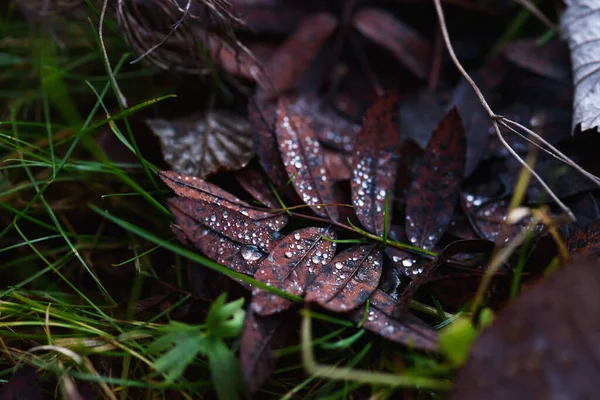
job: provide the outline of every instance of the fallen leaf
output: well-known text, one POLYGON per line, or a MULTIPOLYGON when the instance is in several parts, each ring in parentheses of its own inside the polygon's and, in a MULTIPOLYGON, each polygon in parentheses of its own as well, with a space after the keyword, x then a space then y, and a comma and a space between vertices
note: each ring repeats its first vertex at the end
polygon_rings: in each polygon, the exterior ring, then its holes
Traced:
POLYGON ((287 224, 287 215, 280 213, 273 213, 256 209, 228 192, 213 184, 196 177, 178 173, 171 171, 162 171, 158 174, 164 182, 179 196, 184 198, 203 201, 216 204, 224 208, 238 212, 252 219, 256 222, 278 232, 287 224))
POLYGON ((352 169, 351 165, 352 161, 352 156, 332 150, 324 148, 323 153, 326 174, 331 180, 336 182, 341 181, 350 180, 352 173, 352 169))
POLYGON ((570 253, 574 258, 583 257, 598 257, 600 254, 600 220, 597 220, 575 231, 567 240, 567 245, 570 253))
POLYGON ((431 55, 432 53, 430 44, 415 30, 396 18, 390 13, 380 9, 365 7, 357 12, 354 17, 353 22, 354 27, 365 36, 382 47, 390 51, 395 58, 415 75, 420 78, 426 78, 431 66, 431 55))
POLYGON ((337 19, 333 15, 326 13, 317 13, 306 18, 301 22, 297 29, 280 47, 266 65, 266 71, 267 77, 271 79, 262 87, 270 96, 293 88, 299 81, 302 76, 308 69, 321 46, 337 27, 338 23, 337 19))
POLYGON ((302 115, 306 122, 315 133, 321 143, 339 151, 349 153, 354 150, 356 139, 361 129, 360 125, 348 119, 343 117, 338 113, 330 108, 322 98, 313 94, 303 94, 298 96, 290 106, 295 113, 302 115))
POLYGON ((543 399, 547 398, 590 399, 597 397, 597 377, 600 373, 600 353, 596 337, 600 329, 600 316, 595 306, 600 303, 600 266, 597 262, 578 260, 562 267, 550 277, 531 285, 517 299, 498 314, 491 326, 484 330, 471 348, 469 358, 457 375, 454 390, 449 398, 462 400, 479 399, 543 399))
POLYGON ((333 184, 326 174, 322 148, 314 132, 307 123, 305 117, 294 112, 287 98, 280 98, 277 110, 277 126, 276 131, 279 148, 285 168, 298 195, 317 215, 325 217, 329 216, 332 220, 338 220, 338 212, 334 195, 333 184), (325 207, 321 204, 330 204, 325 207))
MULTIPOLYGON (((255 279, 266 283, 270 286, 283 290, 291 294, 302 296, 307 286, 312 283, 315 278, 326 264, 330 262, 335 254, 336 244, 321 237, 325 236, 336 240, 335 231, 329 228, 322 228, 310 227, 294 231, 280 241, 277 247, 262 262, 255 275, 255 279)), ((253 293, 252 310, 259 315, 264 316, 270 315, 284 310, 291 306, 293 302, 266 291, 255 289, 253 293)))
POLYGON ((573 74, 573 83, 575 90, 573 105, 573 123, 574 127, 581 124, 581 131, 597 128, 600 123, 600 69, 599 65, 600 55, 600 41, 597 40, 600 35, 599 29, 600 23, 600 3, 594 0, 565 0, 567 7, 561 18, 562 33, 567 40, 570 48, 573 74))
POLYGON ((272 351, 275 346, 285 341, 286 335, 285 331, 289 329, 289 325, 285 314, 266 317, 261 317, 256 315, 251 311, 247 311, 240 343, 240 362, 244 381, 250 393, 254 393, 269 379, 273 372, 276 364, 276 360, 273 356, 272 351))
POLYGON ((365 302, 376 288, 381 277, 383 260, 382 253, 374 244, 364 246, 354 246, 340 253, 328 264, 324 266, 306 291, 305 302, 314 302, 331 311, 338 312, 345 312, 353 310, 365 302))
POLYGON ((250 121, 253 127, 253 146, 259 160, 259 162, 271 181, 277 189, 282 190, 286 189, 287 178, 281 157, 279 153, 277 141, 275 133, 275 122, 277 117, 276 110, 276 104, 266 99, 259 91, 248 103, 248 112, 250 121))
POLYGON ((396 317, 406 314, 409 308, 410 302, 413 298, 417 290, 424 284, 430 280, 437 269, 447 261, 460 253, 479 254, 483 253, 487 254, 491 253, 494 248, 494 242, 482 239, 476 239, 472 240, 461 240, 453 242, 447 246, 438 254, 436 258, 425 264, 421 273, 414 277, 414 278, 401 294, 395 313, 396 317))
POLYGON ((218 171, 225 170, 236 170, 245 166, 254 155, 252 145, 251 126, 247 120, 232 114, 222 111, 214 111, 198 116, 172 121, 161 119, 148 120, 147 122, 152 131, 160 138, 164 159, 175 171, 203 178, 218 171))
POLYGON ((235 172, 235 177, 240 186, 256 200, 268 207, 273 209, 280 208, 281 206, 268 184, 268 178, 262 173, 256 169, 248 167, 242 169, 235 172))
POLYGON ((352 203, 359 220, 366 230, 380 236, 384 234, 384 225, 391 223, 392 207, 389 207, 388 213, 385 209, 386 195, 388 199, 388 204, 393 204, 397 171, 399 163, 399 154, 401 142, 398 126, 398 92, 392 91, 377 100, 368 111, 359 134, 353 160, 353 172, 351 182, 352 203), (388 221, 384 221, 387 212, 388 221))
POLYGON ((437 332, 427 324, 411 314, 408 314, 400 318, 394 318, 392 317, 396 302, 392 297, 377 289, 373 293, 369 299, 370 303, 368 310, 363 307, 358 308, 350 313, 350 317, 357 323, 362 323, 362 327, 388 340, 402 344, 408 347, 421 350, 434 351, 437 349, 437 332))
POLYGON ((411 244, 428 250, 433 248, 447 228, 452 218, 455 206, 460 194, 460 188, 465 168, 466 150, 465 133, 458 111, 454 107, 441 121, 434 132, 424 154, 422 161, 417 168, 416 177, 408 191, 406 203, 406 232, 411 244))
POLYGON ((228 238, 215 232, 193 219, 177 208, 170 208, 176 220, 176 224, 172 225, 172 229, 180 241, 185 244, 190 244, 196 247, 207 257, 229 268, 244 274, 253 275, 259 267, 261 260, 267 255, 255 246, 242 244, 228 238))
POLYGON ((522 68, 526 69, 542 76, 560 81, 569 81, 570 75, 569 64, 567 60, 568 56, 568 49, 563 41, 555 40, 551 40, 539 45, 536 40, 528 39, 522 40, 512 41, 505 46, 502 52, 510 61, 522 68))
POLYGON ((219 234, 228 238, 238 243, 256 247, 262 251, 269 252, 276 246, 280 239, 280 235, 278 232, 258 223, 242 213, 208 202, 201 200, 194 200, 183 198, 170 198, 168 201, 169 208, 173 211, 175 209, 197 221, 219 234))

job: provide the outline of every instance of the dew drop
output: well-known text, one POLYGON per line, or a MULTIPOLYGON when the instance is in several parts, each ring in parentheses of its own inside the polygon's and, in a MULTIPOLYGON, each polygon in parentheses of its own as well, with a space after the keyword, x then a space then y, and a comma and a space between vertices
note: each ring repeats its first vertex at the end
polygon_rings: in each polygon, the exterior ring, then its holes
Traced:
POLYGON ((343 264, 340 262, 336 262, 335 264, 335 268, 339 270, 341 270, 343 268, 343 264))

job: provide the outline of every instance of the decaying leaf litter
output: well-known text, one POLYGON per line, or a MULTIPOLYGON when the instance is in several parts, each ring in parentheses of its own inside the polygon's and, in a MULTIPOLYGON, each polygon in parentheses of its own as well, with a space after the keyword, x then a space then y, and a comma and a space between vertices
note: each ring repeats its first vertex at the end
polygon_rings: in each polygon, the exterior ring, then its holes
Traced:
MULTIPOLYGON (((181 112, 162 107, 129 117, 147 137, 158 135, 164 160, 158 176, 177 196, 167 200, 173 238, 239 274, 232 283, 196 264, 189 267, 195 297, 211 300, 224 291, 246 297, 244 324, 233 304, 229 317, 241 327, 238 334, 213 305, 212 326, 223 335, 212 338, 213 347, 197 342, 211 369, 243 378, 247 390, 260 397, 285 381, 283 394, 307 390, 272 375, 277 365, 285 368, 291 361, 277 360, 286 348, 306 339, 288 326, 308 317, 348 323, 335 345, 310 343, 325 361, 332 358, 323 349, 349 349, 392 341, 397 363, 411 376, 432 374, 415 363, 414 357, 437 365, 438 376, 421 384, 399 377, 400 369, 386 366, 387 376, 376 375, 382 364, 365 364, 360 376, 339 368, 327 384, 309 389, 306 396, 335 393, 336 378, 357 384, 342 390, 359 392, 360 384, 448 389, 448 379, 467 357, 469 338, 486 326, 457 382, 456 395, 475 396, 476 385, 467 384, 472 368, 489 368, 495 360, 479 360, 477 355, 512 347, 510 343, 485 343, 485 337, 505 334, 507 319, 519 317, 519 298, 490 325, 483 316, 505 307, 522 289, 533 300, 528 307, 541 312, 545 300, 528 284, 557 269, 566 271, 582 264, 591 272, 597 265, 575 256, 597 257, 598 190, 594 182, 564 164, 571 160, 594 176, 600 173, 592 150, 598 139, 593 106, 594 58, 600 56, 593 46, 581 45, 599 24, 591 3, 570 1, 562 18, 562 31, 569 44, 574 74, 570 82, 565 44, 557 39, 534 42, 523 29, 521 40, 505 39, 500 44, 459 31, 460 12, 497 23, 476 27, 497 39, 510 23, 507 11, 501 8, 490 13, 465 4, 444 5, 449 26, 431 30, 434 18, 414 16, 422 10, 434 10, 429 2, 407 5, 370 2, 251 2, 240 0, 230 2, 120 2, 108 8, 107 23, 116 23, 136 56, 136 64, 150 65, 193 81, 205 91, 186 98, 189 82, 182 86, 181 112), (456 73, 456 60, 449 59, 443 45, 446 32, 486 101, 487 113, 470 84, 456 73), (529 161, 545 183, 532 179, 527 189, 517 186, 525 174, 514 154, 529 161), (543 152, 511 132, 533 130, 545 140, 543 152), (561 237, 574 258, 573 265, 557 265, 561 237), (227 344, 231 337, 240 338, 237 362, 227 344), (567 205, 579 221, 571 224, 560 216, 567 205), (495 135, 495 123, 501 126, 505 136, 495 135), (482 281, 489 283, 481 298, 482 281), (220 354, 226 362, 214 364, 220 354), (485 54, 495 44, 497 52, 485 54)), ((172 314, 193 324, 203 321, 207 303, 184 300, 172 314)), ((87 15, 82 3, 49 2, 44 12, 57 19, 87 15)), ((182 348, 152 347, 165 353, 156 360, 155 370, 177 380, 185 371, 175 369, 170 357, 182 348)), ((241 394, 241 386, 213 375, 214 388, 221 397, 241 394)), ((164 290, 172 284, 165 281, 143 304, 166 307, 164 290)), ((504 387, 519 389, 524 379, 517 373, 505 376, 504 387)), ((144 101, 116 75, 123 95, 131 101, 144 101)), ((551 389, 558 381, 550 379, 528 389, 540 394, 551 389)), ((16 2, 32 20, 41 19, 32 4, 16 2)), ((164 344, 171 340, 183 331, 164 330, 164 344)), ((530 356, 525 347, 514 349, 515 360, 530 356)), ((588 301, 594 290, 585 286, 581 302, 588 301)), ((128 142, 115 124, 110 130, 123 142, 128 142)), ((62 32, 51 23, 46 25, 60 41, 62 32)), ((563 358, 549 361, 548 369, 559 368, 563 358)), ((551 290, 558 298, 564 289, 554 284, 551 290)), ((576 321, 560 321, 560 326, 578 326, 576 321)), ((196 343, 191 336, 181 336, 183 343, 196 343)), ((320 370, 305 365, 316 379, 320 370)), ((186 283, 174 293, 187 294, 186 283)), ((318 329, 332 333, 328 322, 318 329)), ((542 331, 539 340, 554 340, 542 331)), ((579 360, 579 349, 568 356, 579 360)), ((560 381, 570 391, 572 381, 560 381)), ((494 387, 480 380, 477 387, 494 387)), ((115 149, 104 147, 110 158, 115 149)), ((391 393, 372 390, 381 397, 391 393)), ((544 32, 531 27, 534 36, 544 32)))

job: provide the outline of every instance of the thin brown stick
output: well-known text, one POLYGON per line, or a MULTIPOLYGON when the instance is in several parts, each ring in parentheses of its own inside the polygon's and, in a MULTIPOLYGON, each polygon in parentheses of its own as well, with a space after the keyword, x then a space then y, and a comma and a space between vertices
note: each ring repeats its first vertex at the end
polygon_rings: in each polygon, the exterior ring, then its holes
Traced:
POLYGON ((433 0, 438 18, 441 31, 446 47, 453 62, 461 74, 467 81, 479 99, 481 104, 492 120, 493 127, 498 138, 503 145, 509 152, 540 184, 561 209, 574 221, 575 217, 571 211, 548 186, 541 178, 516 152, 506 141, 503 136, 498 123, 499 120, 506 128, 508 124, 519 127, 539 141, 545 148, 538 144, 534 143, 538 147, 543 150, 572 167, 596 183, 600 185, 600 179, 586 171, 559 151, 543 138, 532 131, 515 122, 495 114, 487 102, 481 91, 473 80, 463 67, 455 53, 450 39, 444 14, 441 5, 441 0, 433 0))

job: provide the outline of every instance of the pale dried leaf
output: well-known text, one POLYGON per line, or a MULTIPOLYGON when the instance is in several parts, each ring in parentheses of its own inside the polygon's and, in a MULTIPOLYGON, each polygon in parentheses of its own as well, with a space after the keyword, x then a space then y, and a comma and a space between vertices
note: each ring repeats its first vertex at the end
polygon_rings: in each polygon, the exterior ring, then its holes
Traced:
POLYGON ((147 120, 148 124, 154 133, 160 138, 165 161, 171 165, 172 169, 178 172, 203 178, 220 170, 237 170, 246 166, 254 154, 252 145, 251 126, 246 119, 221 111, 216 112, 209 112, 201 117, 191 117, 172 121, 161 119, 147 120))
POLYGON ((562 17, 561 25, 564 36, 567 40, 570 48, 573 73, 573 82, 575 90, 573 106, 574 111, 573 122, 574 126, 581 124, 582 131, 598 127, 600 123, 600 3, 596 0, 565 0, 567 8, 562 17))

